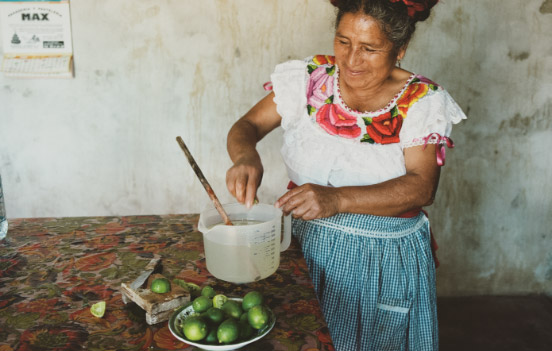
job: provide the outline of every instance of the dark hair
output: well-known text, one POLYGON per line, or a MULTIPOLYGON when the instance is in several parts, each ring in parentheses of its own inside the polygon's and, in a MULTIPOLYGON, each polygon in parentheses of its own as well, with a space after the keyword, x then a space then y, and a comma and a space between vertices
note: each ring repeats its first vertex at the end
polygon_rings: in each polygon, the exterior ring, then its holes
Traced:
POLYGON ((332 4, 338 8, 335 27, 337 28, 343 16, 348 13, 357 13, 361 12, 373 18, 379 22, 382 30, 390 41, 392 42, 395 50, 398 50, 406 46, 414 33, 417 21, 422 21, 429 18, 430 10, 439 0, 330 0, 332 4))

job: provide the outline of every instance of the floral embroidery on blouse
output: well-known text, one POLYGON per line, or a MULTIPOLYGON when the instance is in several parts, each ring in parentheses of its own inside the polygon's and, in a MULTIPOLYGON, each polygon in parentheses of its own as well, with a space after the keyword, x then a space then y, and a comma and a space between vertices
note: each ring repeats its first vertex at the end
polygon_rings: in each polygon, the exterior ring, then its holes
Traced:
POLYGON ((334 102, 334 88, 337 83, 335 60, 334 56, 318 55, 313 57, 307 66, 309 76, 307 84, 307 109, 309 116, 312 116, 318 125, 329 134, 370 143, 385 144, 398 143, 404 117, 406 118, 408 109, 417 101, 428 93, 430 89, 435 90, 440 89, 437 84, 422 76, 415 76, 408 81, 400 96, 396 100, 394 105, 389 109, 383 109, 379 116, 365 116, 357 117, 358 113, 345 109, 339 104, 334 102), (365 134, 361 135, 363 132, 361 126, 365 126, 365 134))

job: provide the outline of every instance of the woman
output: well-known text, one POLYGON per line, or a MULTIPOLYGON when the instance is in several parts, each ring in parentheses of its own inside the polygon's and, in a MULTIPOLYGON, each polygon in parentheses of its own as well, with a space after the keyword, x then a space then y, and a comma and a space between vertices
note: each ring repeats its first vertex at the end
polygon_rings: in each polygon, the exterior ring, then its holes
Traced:
POLYGON ((444 88, 425 78, 402 69, 397 65, 403 57, 417 22, 428 17, 430 9, 438 0, 343 0, 338 2, 334 48, 335 57, 318 55, 302 61, 291 61, 278 65, 271 77, 274 90, 233 125, 228 135, 228 152, 234 164, 227 172, 227 187, 237 200, 251 207, 263 174, 263 167, 255 146, 268 133, 280 125, 284 130, 284 144, 281 150, 291 182, 290 190, 277 200, 275 205, 294 217, 293 233, 300 243, 331 335, 337 350, 437 350, 438 346, 434 261, 432 256, 429 223, 421 208, 432 204, 437 188, 441 166, 444 162, 444 144, 452 146, 449 136, 453 125, 466 117, 444 88))

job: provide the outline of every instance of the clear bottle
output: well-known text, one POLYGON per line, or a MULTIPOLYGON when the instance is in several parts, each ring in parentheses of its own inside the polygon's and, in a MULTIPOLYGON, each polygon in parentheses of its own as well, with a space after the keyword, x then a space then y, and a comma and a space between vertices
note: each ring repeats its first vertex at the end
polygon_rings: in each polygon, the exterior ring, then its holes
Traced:
POLYGON ((1 175, 0 177, 0 240, 2 240, 6 237, 8 229, 8 221, 6 217, 6 214, 4 200, 2 188, 2 184, 1 175))

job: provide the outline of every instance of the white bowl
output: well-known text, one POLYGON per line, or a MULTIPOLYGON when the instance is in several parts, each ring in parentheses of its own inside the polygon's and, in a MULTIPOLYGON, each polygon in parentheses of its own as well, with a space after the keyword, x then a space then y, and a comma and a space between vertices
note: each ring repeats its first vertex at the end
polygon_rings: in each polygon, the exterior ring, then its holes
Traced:
MULTIPOLYGON (((271 331, 275 324, 276 319, 271 309, 268 308, 269 312, 269 324, 262 329, 257 331, 257 335, 251 337, 251 339, 232 344, 215 345, 189 341, 185 337, 179 326, 184 319, 195 313, 192 306, 191 302, 175 310, 175 312, 170 317, 168 325, 171 332, 177 339, 187 344, 195 346, 203 350, 212 351, 224 351, 237 350, 249 344, 261 339, 271 331)), ((243 299, 239 298, 230 298, 228 299, 241 303, 243 299)))

